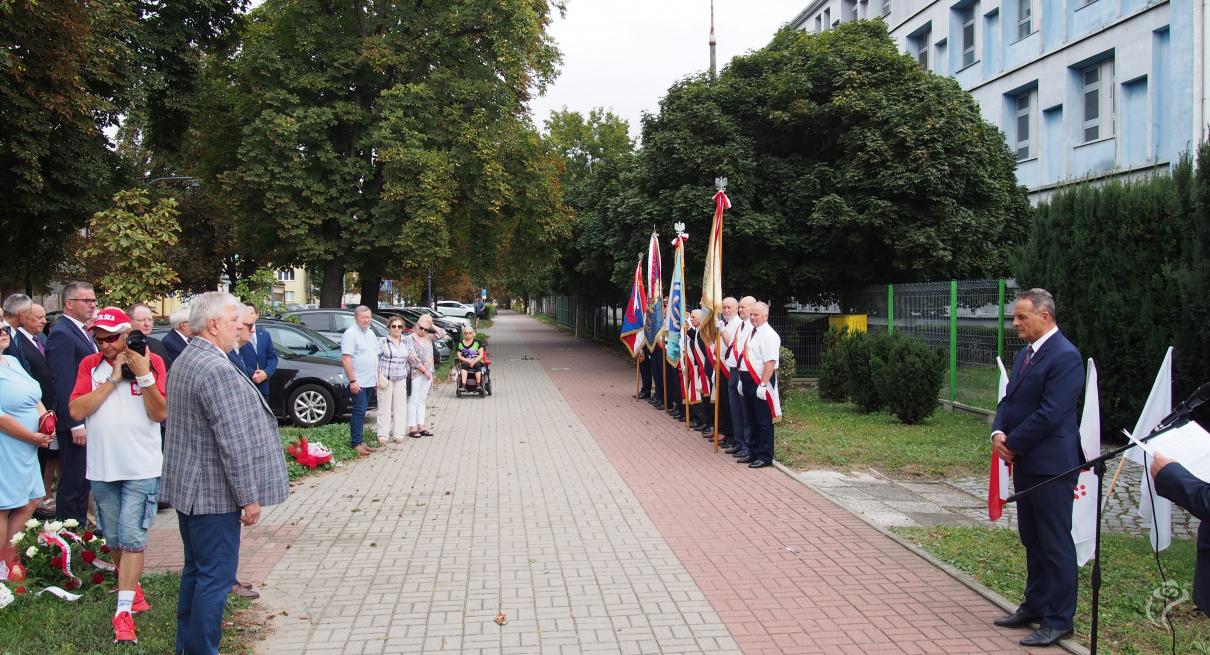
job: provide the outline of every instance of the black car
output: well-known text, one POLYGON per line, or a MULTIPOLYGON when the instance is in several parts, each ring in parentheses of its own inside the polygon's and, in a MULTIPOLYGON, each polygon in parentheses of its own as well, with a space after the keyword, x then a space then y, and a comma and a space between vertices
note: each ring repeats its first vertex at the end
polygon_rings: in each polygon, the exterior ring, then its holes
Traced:
MULTIPOLYGON (((304 327, 281 321, 263 319, 256 324, 270 333, 278 358, 277 369, 270 379, 269 406, 279 419, 287 420, 300 427, 314 427, 326 424, 351 412, 351 396, 337 345, 304 327), (318 350, 311 354, 308 346, 303 346, 304 341, 315 344, 318 350)), ((162 337, 170 328, 158 327, 152 331, 153 336, 162 337)))

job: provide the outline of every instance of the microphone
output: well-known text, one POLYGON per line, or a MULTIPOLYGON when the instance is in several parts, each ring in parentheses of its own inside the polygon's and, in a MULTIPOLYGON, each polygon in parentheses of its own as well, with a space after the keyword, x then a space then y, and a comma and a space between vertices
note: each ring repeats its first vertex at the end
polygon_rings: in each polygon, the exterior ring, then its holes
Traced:
POLYGON ((1210 383, 1204 383, 1186 399, 1173 408, 1172 412, 1160 422, 1160 423, 1152 433, 1162 430, 1187 422, 1193 410, 1210 400, 1210 383))

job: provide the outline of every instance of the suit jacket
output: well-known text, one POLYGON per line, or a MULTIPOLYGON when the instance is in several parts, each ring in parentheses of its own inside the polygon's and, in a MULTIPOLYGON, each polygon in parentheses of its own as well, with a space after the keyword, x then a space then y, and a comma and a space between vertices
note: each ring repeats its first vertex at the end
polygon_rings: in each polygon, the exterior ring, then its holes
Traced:
POLYGON ((257 385, 262 394, 268 397, 270 390, 270 380, 278 367, 278 358, 271 337, 268 332, 258 327, 256 331, 256 344, 255 349, 250 341, 240 348, 240 354, 244 361, 245 368, 251 373, 259 369, 264 371, 268 377, 264 381, 257 385))
MULTIPOLYGON (((17 333, 14 341, 18 346, 26 364, 28 372, 39 383, 42 393, 42 402, 47 409, 55 409, 56 394, 53 376, 46 356, 23 334, 17 333)), ((34 338, 41 338, 42 334, 36 334, 34 338)))
POLYGON ((8 332, 10 336, 10 345, 0 354, 9 355, 17 359, 23 368, 29 373, 29 364, 25 359, 19 344, 19 340, 24 339, 16 326, 9 325, 0 328, 8 332))
POLYGON ((169 355, 163 342, 159 338, 148 336, 146 339, 149 351, 159 356, 163 360, 166 370, 169 366, 169 355))
POLYGON ((284 501, 288 494, 288 477, 276 420, 266 401, 246 376, 213 343, 201 338, 193 338, 174 365, 175 373, 168 378, 168 416, 164 447, 164 465, 159 492, 161 499, 186 515, 212 514, 234 512, 254 501, 265 507, 284 501))
POLYGON ((56 400, 54 408, 58 419, 58 435, 69 435, 72 427, 83 426, 84 421, 73 421, 68 410, 71 393, 74 387, 80 362, 87 356, 97 351, 92 341, 66 316, 62 316, 55 322, 49 334, 46 346, 46 357, 54 382, 56 400))
POLYGON ((1015 453, 1014 468, 1023 473, 1041 475, 1056 475, 1085 461, 1079 442, 1076 406, 1084 387, 1084 369, 1081 354, 1060 331, 1046 340, 1034 355, 1030 367, 1024 366, 1026 349, 1022 349, 1014 360, 1013 371, 1005 396, 999 403, 993 429, 1007 434, 1007 447, 1015 453))
POLYGON ((1163 468, 1155 478, 1155 487, 1157 493, 1187 510, 1202 521, 1198 531, 1197 552, 1193 585, 1193 598, 1197 607, 1205 613, 1210 612, 1210 484, 1198 478, 1177 462, 1163 468))
POLYGON ((228 359, 236 368, 242 372, 250 379, 251 373, 248 369, 242 356, 233 351, 228 351, 226 355, 228 359))
POLYGON ((168 356, 165 360, 166 365, 170 367, 172 363, 183 351, 187 342, 179 335, 175 329, 170 329, 168 333, 162 340, 163 344, 168 356))

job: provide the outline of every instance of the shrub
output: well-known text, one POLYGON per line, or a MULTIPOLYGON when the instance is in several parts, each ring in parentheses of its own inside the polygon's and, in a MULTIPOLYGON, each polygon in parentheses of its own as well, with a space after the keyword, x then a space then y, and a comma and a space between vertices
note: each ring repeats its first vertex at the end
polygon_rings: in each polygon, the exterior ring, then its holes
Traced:
POLYGON ((872 360, 876 357, 885 357, 890 345, 890 337, 884 333, 855 332, 843 341, 847 374, 847 395, 863 412, 873 412, 882 408, 883 402, 873 378, 872 360))
POLYGON ((945 357, 942 352, 931 349, 920 340, 901 334, 884 337, 885 348, 871 355, 871 367, 878 396, 887 409, 905 424, 917 424, 932 414, 937 406, 937 399, 944 379, 945 357))
POLYGON ((825 336, 818 383, 819 394, 822 399, 833 402, 844 402, 848 400, 848 376, 846 354, 842 345, 847 333, 847 328, 830 329, 825 336))
POLYGON ((789 396, 791 392, 791 388, 790 381, 795 377, 797 370, 797 363, 794 355, 792 351, 784 346, 781 346, 779 354, 779 362, 777 372, 779 392, 783 400, 789 396))

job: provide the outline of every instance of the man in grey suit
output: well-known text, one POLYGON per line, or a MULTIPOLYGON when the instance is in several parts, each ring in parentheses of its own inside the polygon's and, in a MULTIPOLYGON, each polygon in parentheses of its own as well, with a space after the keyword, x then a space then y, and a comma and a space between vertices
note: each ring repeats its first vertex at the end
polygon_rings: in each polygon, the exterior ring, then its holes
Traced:
POLYGON ((177 511, 185 558, 181 580, 175 653, 191 655, 215 655, 220 642, 223 608, 236 577, 239 558, 240 525, 256 525, 263 507, 283 502, 288 494, 288 479, 276 421, 262 394, 226 356, 234 347, 242 304, 230 293, 210 292, 193 299, 188 322, 194 335, 175 362, 168 383, 168 416, 160 496, 177 511))

